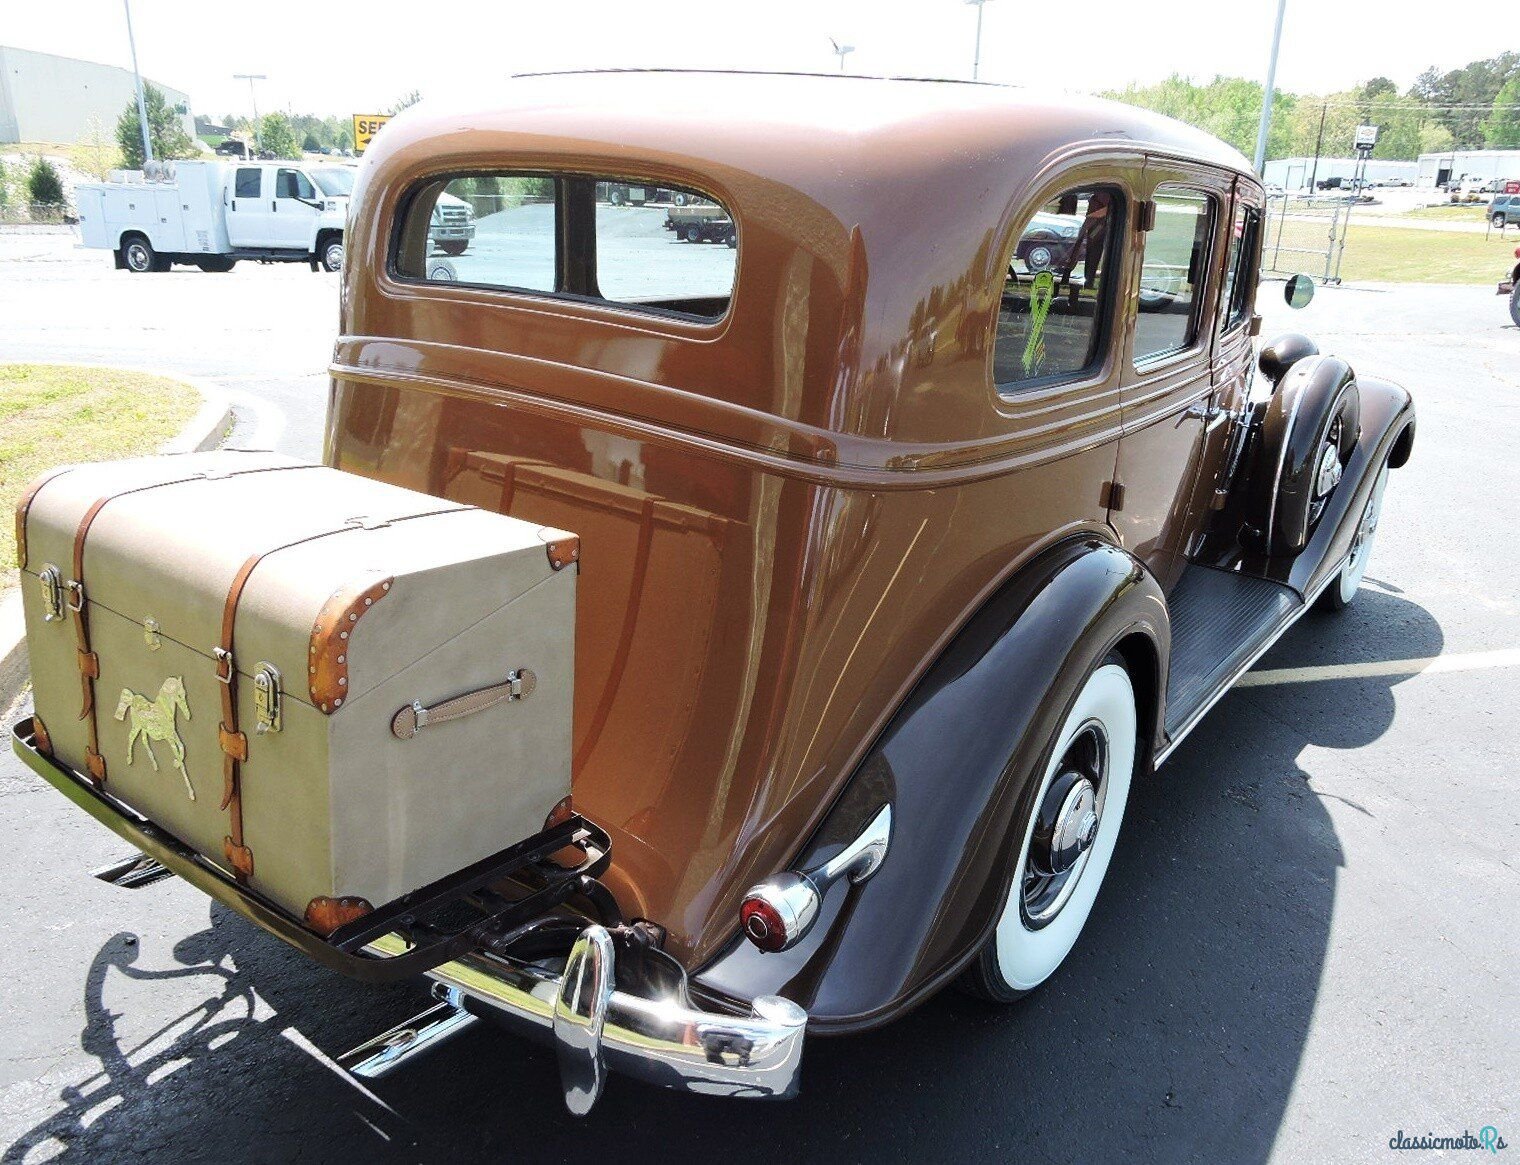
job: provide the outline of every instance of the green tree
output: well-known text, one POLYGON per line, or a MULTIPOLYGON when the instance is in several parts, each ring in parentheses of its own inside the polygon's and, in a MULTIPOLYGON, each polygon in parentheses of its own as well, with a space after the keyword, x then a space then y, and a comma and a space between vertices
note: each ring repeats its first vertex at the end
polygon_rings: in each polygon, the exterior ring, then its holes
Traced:
POLYGON ((301 155, 299 143, 289 119, 281 112, 266 114, 260 121, 258 138, 261 152, 275 158, 290 159, 299 159, 301 155))
POLYGON ((61 207, 65 202, 63 187, 59 172, 49 159, 38 156, 32 163, 27 179, 29 199, 34 204, 49 207, 61 207))
POLYGON ((9 199, 9 176, 3 160, 0 160, 0 210, 7 206, 9 199))
POLYGON ((320 152, 323 148, 322 144, 317 138, 315 134, 309 132, 304 135, 301 147, 304 152, 315 153, 320 152))
MULTIPOLYGON (((144 100, 154 158, 160 160, 195 157, 198 152, 193 141, 185 130, 181 116, 168 103, 162 91, 144 82, 144 100)), ((116 127, 116 139, 127 169, 141 169, 145 162, 138 107, 134 97, 120 113, 116 127)))
POLYGON ((393 105, 390 112, 395 115, 423 100, 419 90, 413 89, 398 99, 393 105))
POLYGON ((1520 148, 1520 74, 1507 81, 1498 93, 1492 110, 1484 126, 1484 138, 1486 147, 1495 149, 1520 148))
MULTIPOLYGON (((1148 86, 1132 86, 1103 95, 1178 119, 1215 135, 1248 155, 1253 154, 1263 99, 1263 86, 1247 79, 1218 76, 1201 85, 1179 74, 1174 74, 1161 82, 1148 86)), ((1291 116, 1299 99, 1279 90, 1274 93, 1272 126, 1269 138, 1268 157, 1283 156, 1291 139, 1291 116)))

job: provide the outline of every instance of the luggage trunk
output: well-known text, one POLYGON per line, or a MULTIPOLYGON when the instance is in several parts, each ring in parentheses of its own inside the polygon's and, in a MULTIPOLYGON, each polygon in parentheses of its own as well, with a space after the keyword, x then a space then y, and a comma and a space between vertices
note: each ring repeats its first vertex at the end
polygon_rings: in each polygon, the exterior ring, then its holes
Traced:
POLYGON ((64 468, 35 482, 17 510, 18 546, 41 747, 92 783, 321 933, 535 836, 569 794, 575 582, 579 546, 572 535, 273 454, 217 452, 64 468))

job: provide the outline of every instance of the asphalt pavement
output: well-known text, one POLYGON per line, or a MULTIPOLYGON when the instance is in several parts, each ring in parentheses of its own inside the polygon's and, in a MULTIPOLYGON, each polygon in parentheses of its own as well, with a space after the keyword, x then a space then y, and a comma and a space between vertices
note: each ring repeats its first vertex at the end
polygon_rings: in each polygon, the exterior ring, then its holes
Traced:
MULTIPOLYGON (((773 1105, 667 1094, 615 1077, 593 1115, 577 1121, 562 1110, 553 1054, 480 1026, 399 1075, 365 1087, 341 1075, 330 1058, 425 1006, 420 987, 366 988, 321 970, 175 880, 128 893, 86 876, 124 848, 11 758, 0 754, 0 920, 6 938, 0 988, 0 1162, 631 1160, 1367 1161, 1387 1159, 1396 1134, 1458 1136, 1492 1124, 1520 1153, 1520 871, 1516 863, 1520 613, 1510 501, 1520 495, 1520 334, 1491 288, 1328 288, 1301 314, 1274 304, 1281 285, 1266 285, 1266 336, 1290 326, 1416 394, 1421 422, 1411 464, 1393 474, 1365 591, 1343 615, 1308 614, 1133 798, 1117 855, 1086 932, 1056 979, 1022 1004, 1000 1010, 948 991, 880 1032, 808 1045, 801 1099, 773 1105)), ((297 267, 131 277, 59 236, 0 236, 0 349, 5 359, 97 361, 196 375, 232 391, 243 413, 236 438, 256 434, 295 454, 318 454, 337 280, 297 267)))

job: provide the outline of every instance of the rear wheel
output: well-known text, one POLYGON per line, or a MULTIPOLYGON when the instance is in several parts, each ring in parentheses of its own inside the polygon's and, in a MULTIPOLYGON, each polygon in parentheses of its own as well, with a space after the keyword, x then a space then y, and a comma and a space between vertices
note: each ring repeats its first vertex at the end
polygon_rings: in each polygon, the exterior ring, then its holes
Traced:
POLYGON ((439 249, 445 254, 454 257, 464 254, 468 247, 468 240, 447 240, 438 242, 439 249))
POLYGON ((1057 734, 1035 794, 1021 814, 1013 834, 1020 846, 1014 873, 995 932, 968 969, 962 984, 972 993, 995 1002, 1012 1002, 1038 987, 1056 971, 1076 942, 1091 911, 1117 842, 1137 755, 1138 715, 1134 688, 1121 656, 1112 652, 1087 675, 1057 734))
POLYGON ((167 265, 163 264, 149 241, 141 235, 133 235, 123 241, 121 251, 123 264, 130 272, 143 273, 165 270, 167 265))
POLYGON ((1510 312, 1513 323, 1520 328, 1520 277, 1517 277, 1510 298, 1510 312))
POLYGON ((698 243, 702 241, 702 232, 699 224, 691 223, 684 227, 682 237, 689 243, 698 243))
POLYGON ((1358 592, 1364 577, 1381 515, 1389 468, 1385 463, 1379 472, 1355 534, 1350 552, 1338 575, 1322 592, 1317 605, 1323 610, 1339 611, 1350 605, 1358 592))

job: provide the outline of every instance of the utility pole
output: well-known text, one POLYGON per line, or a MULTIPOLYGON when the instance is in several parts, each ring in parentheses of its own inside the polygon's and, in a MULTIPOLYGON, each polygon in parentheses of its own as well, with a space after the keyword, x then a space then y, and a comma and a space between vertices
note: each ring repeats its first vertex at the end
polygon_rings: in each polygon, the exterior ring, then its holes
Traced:
POLYGON ((254 81, 267 79, 266 75, 234 74, 233 79, 248 80, 250 91, 250 96, 253 113, 254 144, 256 149, 261 148, 260 133, 260 126, 254 81))
POLYGON ((1322 149, 1328 105, 1327 101, 1322 103, 1322 108, 1315 148, 1315 154, 1308 187, 1311 194, 1314 190, 1317 176, 1317 168, 1322 149))
POLYGON ((1259 125, 1254 162, 1254 167, 1259 176, 1263 174, 1269 135, 1277 65, 1284 20, 1286 0, 1279 0, 1264 93, 1263 108, 1259 125))
POLYGON ((977 10, 977 17, 972 80, 975 81, 979 79, 980 46, 982 34, 982 27, 983 7, 988 0, 964 0, 967 4, 975 6, 977 10))
POLYGON ((135 83, 136 100, 144 149, 144 162, 145 166, 153 161, 150 129, 146 111, 143 82, 139 71, 130 11, 130 0, 123 0, 135 83))

